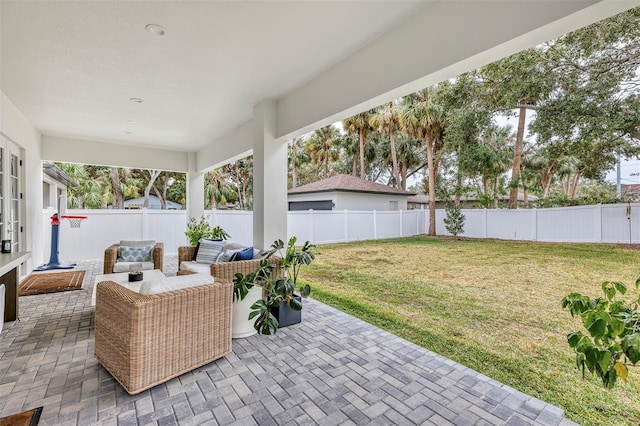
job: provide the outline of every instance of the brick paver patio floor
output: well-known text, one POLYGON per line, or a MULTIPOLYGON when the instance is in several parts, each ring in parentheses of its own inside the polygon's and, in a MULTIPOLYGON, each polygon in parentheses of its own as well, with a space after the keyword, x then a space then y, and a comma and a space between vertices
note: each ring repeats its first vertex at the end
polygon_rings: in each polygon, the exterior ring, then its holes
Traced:
MULTIPOLYGON (((289 425, 306 424, 333 425, 351 424, 408 425, 416 424, 439 425, 570 425, 561 409, 519 392, 463 366, 316 301, 306 300, 302 324, 282 329, 274 336, 257 336, 233 340, 233 354, 132 397, 93 358, 93 308, 90 303, 94 277, 101 272, 102 262, 80 262, 78 269, 87 270, 82 290, 20 297, 20 321, 6 324, 0 336, 0 418, 43 405, 40 425, 204 425, 289 425)), ((164 267, 167 275, 175 274, 177 256, 167 256, 164 267)))

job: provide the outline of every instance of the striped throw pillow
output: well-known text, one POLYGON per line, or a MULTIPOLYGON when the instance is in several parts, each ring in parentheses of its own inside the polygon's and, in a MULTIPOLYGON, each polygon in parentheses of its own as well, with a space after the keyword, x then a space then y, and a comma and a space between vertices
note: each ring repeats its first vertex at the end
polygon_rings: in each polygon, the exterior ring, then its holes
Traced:
POLYGON ((218 261, 223 252, 225 247, 224 242, 213 241, 205 239, 201 239, 199 242, 198 253, 197 251, 196 262, 199 263, 206 263, 210 264, 218 261))

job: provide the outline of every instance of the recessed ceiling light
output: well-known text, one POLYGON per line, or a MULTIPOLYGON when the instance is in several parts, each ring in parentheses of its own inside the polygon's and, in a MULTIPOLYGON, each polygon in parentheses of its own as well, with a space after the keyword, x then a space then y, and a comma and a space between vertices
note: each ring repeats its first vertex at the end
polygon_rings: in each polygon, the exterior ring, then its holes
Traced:
POLYGON ((134 120, 128 120, 128 123, 131 124, 136 124, 136 121, 134 120))
POLYGON ((130 135, 133 133, 130 131, 125 131, 125 134, 130 135))
POLYGON ((143 101, 142 99, 133 97, 129 99, 131 100, 130 101, 137 103, 142 103, 143 101))
POLYGON ((164 36, 166 31, 162 26, 155 24, 149 24, 145 26, 146 30, 151 33, 158 36, 164 36))

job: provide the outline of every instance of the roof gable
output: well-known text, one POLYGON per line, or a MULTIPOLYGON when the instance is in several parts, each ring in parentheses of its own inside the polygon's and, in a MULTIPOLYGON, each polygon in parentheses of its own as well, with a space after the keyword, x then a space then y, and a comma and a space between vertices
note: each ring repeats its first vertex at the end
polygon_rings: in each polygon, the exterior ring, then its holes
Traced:
POLYGON ((337 191, 367 193, 374 193, 398 195, 413 195, 411 193, 395 188, 370 181, 351 175, 342 174, 338 174, 328 178, 295 188, 289 190, 288 194, 298 194, 337 191))

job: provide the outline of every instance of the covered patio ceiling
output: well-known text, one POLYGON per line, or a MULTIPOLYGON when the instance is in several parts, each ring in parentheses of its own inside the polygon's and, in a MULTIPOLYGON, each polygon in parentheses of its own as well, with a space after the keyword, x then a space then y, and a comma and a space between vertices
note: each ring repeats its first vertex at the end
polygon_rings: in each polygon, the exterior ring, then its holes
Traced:
POLYGON ((178 170, 204 170, 253 151, 251 120, 254 106, 269 98, 275 103, 275 137, 282 141, 416 90, 640 4, 636 0, 500 1, 236 1, 106 2, 1 1, 1 90, 42 134, 42 159, 47 160, 178 170), (161 37, 145 30, 147 24, 160 24, 167 32, 161 37))

